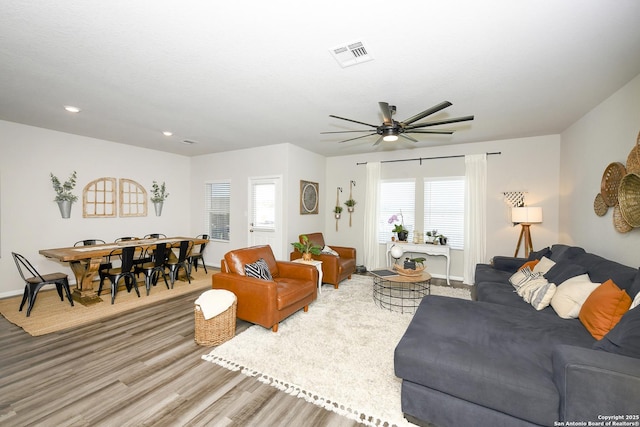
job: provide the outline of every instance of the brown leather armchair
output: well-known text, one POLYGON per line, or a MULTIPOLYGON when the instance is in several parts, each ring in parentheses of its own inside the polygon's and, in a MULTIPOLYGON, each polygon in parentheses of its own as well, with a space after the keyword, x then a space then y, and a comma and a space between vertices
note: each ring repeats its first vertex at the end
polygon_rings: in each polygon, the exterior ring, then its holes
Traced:
MULTIPOLYGON (((312 255, 312 258, 317 260, 322 261, 323 283, 333 284, 337 290, 340 282, 348 278, 356 271, 356 248, 335 246, 331 245, 330 248, 337 252, 339 256, 332 255, 328 254, 312 255)), ((305 234, 313 244, 322 248, 326 246, 322 233, 305 234)), ((301 252, 295 251, 290 254, 290 260, 300 259, 302 256, 301 252)), ((299 238, 302 243, 302 234, 299 238)))
POLYGON ((256 246, 227 252, 221 262, 221 272, 212 276, 212 288, 229 290, 237 296, 237 317, 243 320, 263 326, 277 332, 279 322, 302 308, 307 312, 309 304, 317 298, 318 271, 314 266, 284 261, 276 261, 270 246, 256 246), (246 276, 244 266, 255 262, 261 258, 264 259, 274 280, 270 281, 246 276))

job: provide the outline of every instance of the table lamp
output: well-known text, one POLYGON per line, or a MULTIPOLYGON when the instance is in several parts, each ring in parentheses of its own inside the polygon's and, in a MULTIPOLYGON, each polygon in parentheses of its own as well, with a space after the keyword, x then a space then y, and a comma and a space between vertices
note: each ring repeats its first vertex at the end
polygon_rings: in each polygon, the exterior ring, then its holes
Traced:
POLYGON ((516 207, 512 208, 512 222, 520 224, 522 228, 519 237, 514 257, 517 257, 522 240, 524 235, 525 257, 529 257, 529 253, 533 251, 533 249, 530 231, 530 225, 534 223, 542 223, 542 207, 530 207, 526 206, 524 207, 516 207))

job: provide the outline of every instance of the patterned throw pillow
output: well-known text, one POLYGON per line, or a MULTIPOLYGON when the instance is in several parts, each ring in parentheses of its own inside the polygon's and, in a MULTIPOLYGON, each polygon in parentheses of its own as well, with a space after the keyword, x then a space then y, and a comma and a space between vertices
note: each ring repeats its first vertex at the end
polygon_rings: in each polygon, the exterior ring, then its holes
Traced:
POLYGON ((245 265, 245 274, 246 276, 260 279, 269 281, 273 280, 273 279, 268 266, 266 262, 263 258, 261 258, 253 263, 245 265))
POLYGON ((542 273, 533 273, 529 266, 525 266, 512 275, 509 280, 513 287, 517 290, 531 280, 536 279, 542 277, 542 273))
POLYGON ((544 277, 540 277, 529 280, 516 291, 522 297, 524 301, 531 304, 538 311, 543 309, 549 305, 553 296, 556 291, 556 285, 547 281, 544 277))
POLYGON ((340 257, 339 256, 338 252, 337 252, 328 246, 325 245, 323 249, 321 251, 322 254, 332 255, 338 257, 340 257))

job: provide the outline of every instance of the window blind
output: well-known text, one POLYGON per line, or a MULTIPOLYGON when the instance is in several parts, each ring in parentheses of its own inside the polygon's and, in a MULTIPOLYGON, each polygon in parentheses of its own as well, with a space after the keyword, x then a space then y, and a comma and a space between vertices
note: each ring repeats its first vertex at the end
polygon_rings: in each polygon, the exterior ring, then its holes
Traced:
POLYGON ((453 249, 464 249, 464 205, 465 181, 464 177, 449 177, 445 178, 424 178, 424 232, 437 230, 439 234, 446 236, 448 245, 453 249))
POLYGON ((205 184, 205 226, 209 233, 210 239, 217 240, 230 241, 230 182, 223 181, 221 182, 213 182, 205 184))
POLYGON ((400 220, 401 217, 405 228, 409 233, 408 241, 412 240, 415 227, 415 179, 410 179, 406 180, 381 180, 380 189, 378 225, 378 239, 379 243, 384 243, 389 242, 394 234, 393 232, 394 224, 399 224, 400 222, 390 224, 389 220, 393 215, 397 215, 400 220))

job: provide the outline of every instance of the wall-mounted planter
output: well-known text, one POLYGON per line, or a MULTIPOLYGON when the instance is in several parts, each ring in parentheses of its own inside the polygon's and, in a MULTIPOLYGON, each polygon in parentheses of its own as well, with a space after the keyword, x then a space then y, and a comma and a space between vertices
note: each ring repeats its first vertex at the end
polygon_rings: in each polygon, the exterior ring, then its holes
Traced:
POLYGON ((59 201, 57 202, 61 215, 63 219, 67 219, 70 218, 72 203, 72 202, 68 200, 63 200, 65 201, 59 201))
POLYGON ((153 202, 156 216, 161 216, 163 206, 163 202, 153 202))

